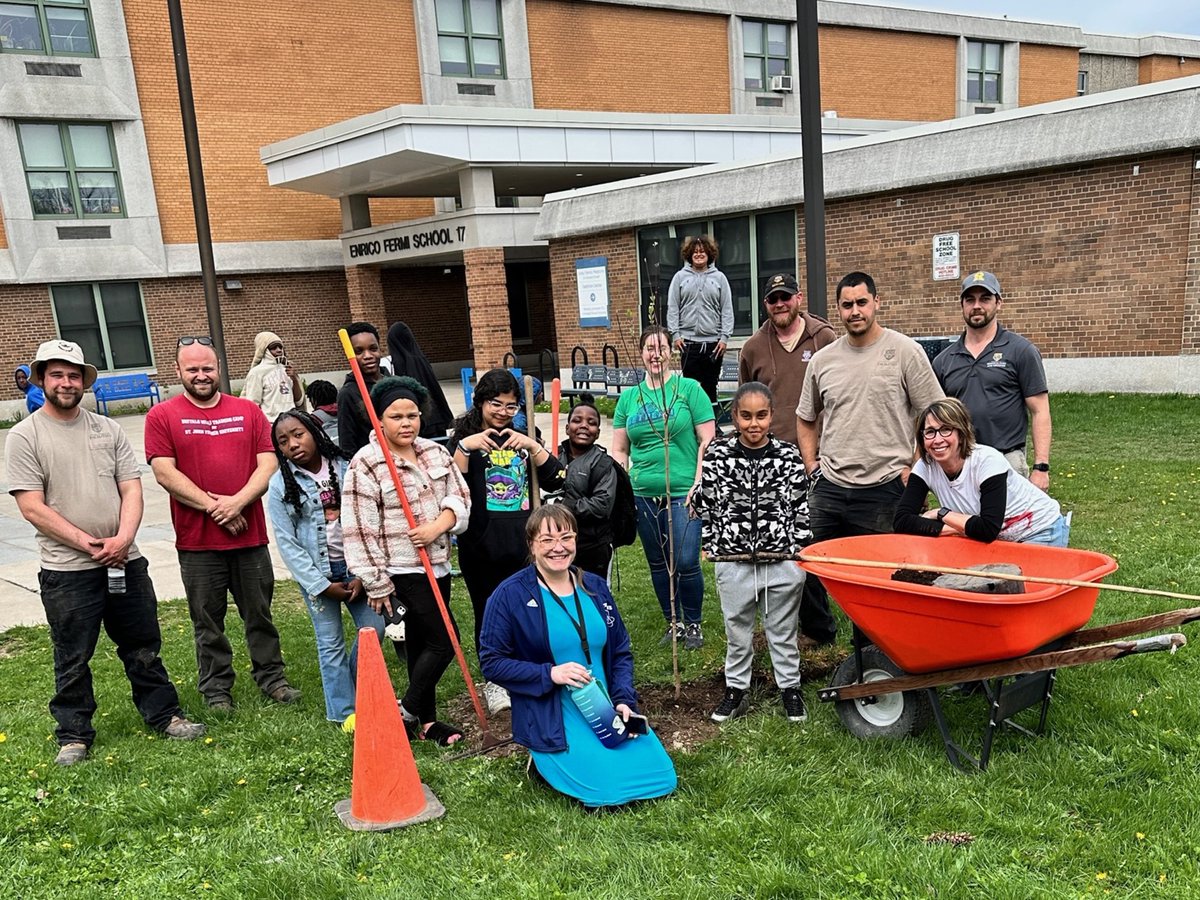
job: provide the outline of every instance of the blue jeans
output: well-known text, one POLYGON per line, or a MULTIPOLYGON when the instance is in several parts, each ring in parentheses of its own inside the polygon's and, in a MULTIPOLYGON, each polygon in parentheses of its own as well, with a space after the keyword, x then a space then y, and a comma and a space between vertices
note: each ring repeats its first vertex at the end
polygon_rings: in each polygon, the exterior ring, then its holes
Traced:
POLYGON ((96 709, 90 666, 102 625, 112 639, 131 686, 133 702, 147 725, 161 733, 175 716, 182 716, 178 696, 160 657, 161 641, 154 588, 148 573, 148 562, 144 557, 129 561, 125 570, 126 594, 111 594, 107 590, 107 568, 100 567, 77 571, 39 570, 40 590, 53 644, 56 693, 50 702, 50 711, 56 721, 56 737, 60 745, 75 742, 91 745, 96 735, 91 722, 96 709))
MULTIPOLYGON (((699 519, 689 517, 684 497, 670 498, 671 520, 674 548, 674 582, 677 607, 682 609, 682 621, 686 623, 700 623, 704 581, 700 565, 701 523, 699 519)), ((649 567, 653 585, 665 618, 671 622, 670 586, 672 578, 668 571, 668 519, 665 498, 635 496, 638 519, 638 532, 649 567)))
MULTIPOLYGON (((312 597, 300 589, 314 627, 319 668, 325 699, 327 720, 341 723, 355 711, 356 689, 357 637, 347 652, 342 614, 342 604, 322 596, 312 597)), ((365 627, 374 629, 382 640, 384 624, 381 616, 371 609, 364 594, 346 605, 357 630, 365 627)), ((331 561, 331 581, 347 583, 351 580, 344 561, 331 561)))
POLYGON ((1065 516, 1060 515, 1059 519, 1052 525, 1024 539, 1023 543, 1033 543, 1058 547, 1068 547, 1070 528, 1065 516))

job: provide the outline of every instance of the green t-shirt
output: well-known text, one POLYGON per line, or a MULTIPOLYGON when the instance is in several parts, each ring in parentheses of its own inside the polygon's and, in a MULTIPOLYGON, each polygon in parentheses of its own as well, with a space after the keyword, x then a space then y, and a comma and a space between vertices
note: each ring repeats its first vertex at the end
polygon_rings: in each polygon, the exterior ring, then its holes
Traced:
POLYGON ((714 420, 712 405, 700 384, 695 380, 676 375, 668 379, 663 389, 653 389, 644 382, 621 393, 614 415, 614 429, 626 429, 630 445, 630 478, 635 495, 653 497, 686 495, 694 483, 698 463, 699 441, 695 432, 696 426, 714 420), (669 446, 670 484, 668 488, 663 446, 664 393, 666 409, 669 413, 669 446))

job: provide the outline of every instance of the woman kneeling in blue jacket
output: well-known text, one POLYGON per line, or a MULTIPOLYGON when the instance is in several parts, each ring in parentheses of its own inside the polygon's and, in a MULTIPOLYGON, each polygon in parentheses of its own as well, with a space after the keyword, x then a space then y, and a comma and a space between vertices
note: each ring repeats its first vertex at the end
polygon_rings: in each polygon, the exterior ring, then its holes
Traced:
POLYGON ((503 581, 487 602, 482 628, 480 658, 485 679, 507 688, 512 698, 512 726, 515 740, 529 748, 536 769, 551 787, 582 802, 585 807, 614 806, 670 794, 678 784, 673 763, 652 730, 637 736, 627 725, 637 710, 630 639, 605 580, 575 568, 576 520, 562 505, 541 506, 530 516, 525 531, 532 564, 503 581))

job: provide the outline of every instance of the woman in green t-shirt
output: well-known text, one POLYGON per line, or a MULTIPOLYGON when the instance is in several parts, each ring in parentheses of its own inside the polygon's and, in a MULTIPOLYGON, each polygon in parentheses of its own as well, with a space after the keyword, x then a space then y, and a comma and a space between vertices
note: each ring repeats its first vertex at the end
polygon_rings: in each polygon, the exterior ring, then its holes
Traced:
POLYGON ((621 393, 614 416, 613 457, 629 471, 638 513, 638 529, 655 590, 668 625, 662 644, 681 638, 686 649, 698 649, 704 645, 700 624, 704 582, 700 566, 701 522, 688 516, 687 500, 700 478, 700 462, 715 430, 712 404, 698 382, 671 372, 670 334, 662 327, 650 327, 641 334, 640 347, 647 378, 640 384, 621 393), (671 610, 671 581, 677 603, 682 609, 682 621, 671 610))

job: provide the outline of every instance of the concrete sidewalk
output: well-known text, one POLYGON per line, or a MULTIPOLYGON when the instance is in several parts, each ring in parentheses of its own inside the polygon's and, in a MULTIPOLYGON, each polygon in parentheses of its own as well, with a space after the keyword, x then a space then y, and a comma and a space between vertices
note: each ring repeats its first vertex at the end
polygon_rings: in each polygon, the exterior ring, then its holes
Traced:
MULTIPOLYGON (((0 480, 0 587, 0 632, 15 626, 46 624, 38 590, 39 557, 34 528, 21 517, 14 498, 8 492, 7 481, 0 480)), ((148 465, 142 464, 141 469, 145 508, 144 518, 136 540, 139 550, 149 560, 151 576, 160 599, 184 597, 184 591, 174 545, 174 531, 171 523, 168 495, 157 483, 148 465)), ((115 418, 128 436, 138 460, 144 459, 144 430, 145 414, 115 418)), ((451 407, 457 416, 464 410, 461 384, 457 381, 445 381, 442 386, 451 407)), ((290 575, 278 556, 272 535, 271 553, 276 579, 288 579, 290 575)), ((550 439, 550 420, 548 414, 541 414, 537 423, 548 443, 550 439)), ((611 421, 603 420, 600 442, 607 447, 611 440, 611 421)), ((0 454, 3 454, 9 430, 0 430, 0 454)), ((565 437, 565 415, 560 415, 560 441, 565 437)))

